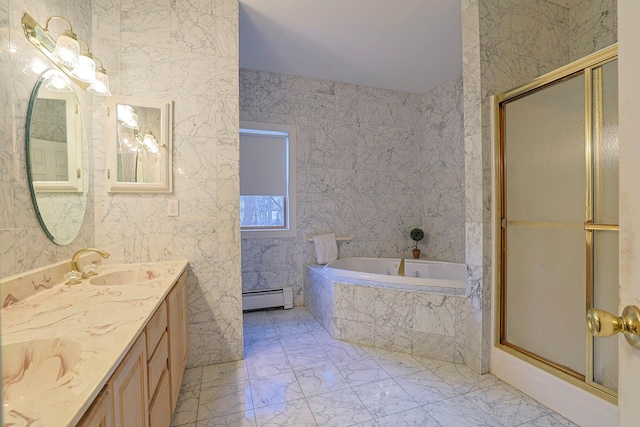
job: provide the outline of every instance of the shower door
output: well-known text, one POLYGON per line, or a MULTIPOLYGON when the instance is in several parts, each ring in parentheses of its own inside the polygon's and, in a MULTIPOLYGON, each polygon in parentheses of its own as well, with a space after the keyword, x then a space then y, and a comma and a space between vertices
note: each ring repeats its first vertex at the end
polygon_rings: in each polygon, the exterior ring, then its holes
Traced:
POLYGON ((610 49, 564 67, 548 76, 499 96, 500 222, 500 345, 512 353, 610 400, 615 400, 617 389, 617 338, 607 338, 594 342, 585 325, 585 311, 594 305, 616 313, 618 304, 618 150, 617 127, 617 49, 610 49))

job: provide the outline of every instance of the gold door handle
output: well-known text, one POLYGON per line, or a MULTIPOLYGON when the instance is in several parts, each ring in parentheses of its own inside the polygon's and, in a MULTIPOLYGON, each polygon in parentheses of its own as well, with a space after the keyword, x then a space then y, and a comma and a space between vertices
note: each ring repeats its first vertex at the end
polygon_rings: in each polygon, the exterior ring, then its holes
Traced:
POLYGON ((622 315, 618 317, 606 311, 594 308, 587 310, 587 326, 592 335, 596 337, 607 337, 615 334, 621 332, 623 333, 628 343, 634 347, 640 349, 640 308, 631 305, 624 308, 622 315))

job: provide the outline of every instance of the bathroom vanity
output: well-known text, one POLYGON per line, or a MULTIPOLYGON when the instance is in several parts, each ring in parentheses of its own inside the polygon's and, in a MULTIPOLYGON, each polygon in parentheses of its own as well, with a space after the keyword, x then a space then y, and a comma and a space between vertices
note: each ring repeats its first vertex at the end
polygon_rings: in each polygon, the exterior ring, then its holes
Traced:
POLYGON ((187 286, 187 260, 165 262, 100 266, 97 275, 74 285, 65 285, 62 275, 69 270, 69 262, 56 264, 3 280, 0 286, 3 304, 2 319, 3 422, 7 425, 60 426, 169 426, 176 404, 188 353, 187 286))

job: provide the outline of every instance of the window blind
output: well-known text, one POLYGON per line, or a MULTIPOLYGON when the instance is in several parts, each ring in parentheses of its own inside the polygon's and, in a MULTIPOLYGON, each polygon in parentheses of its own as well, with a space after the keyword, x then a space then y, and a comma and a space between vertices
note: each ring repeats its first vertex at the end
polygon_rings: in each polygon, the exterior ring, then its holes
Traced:
POLYGON ((245 133, 241 131, 240 136, 240 196, 287 196, 287 149, 288 139, 287 134, 280 132, 271 134, 261 133, 245 133))

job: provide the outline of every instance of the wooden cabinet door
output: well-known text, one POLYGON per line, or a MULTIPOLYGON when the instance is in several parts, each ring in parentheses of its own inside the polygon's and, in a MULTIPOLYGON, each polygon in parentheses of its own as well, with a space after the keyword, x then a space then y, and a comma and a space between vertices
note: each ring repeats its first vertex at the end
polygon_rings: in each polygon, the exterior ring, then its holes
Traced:
POLYGON ((113 394, 113 398, 115 421, 115 427, 148 427, 148 419, 147 362, 146 345, 146 337, 144 331, 132 347, 111 378, 110 384, 113 394))
POLYGON ((110 388, 107 386, 98 396, 94 401, 89 409, 77 425, 77 427, 114 427, 113 420, 114 416, 113 411, 113 402, 110 388))
POLYGON ((171 407, 172 413, 175 409, 185 367, 188 350, 188 317, 187 294, 187 274, 186 272, 181 275, 176 284, 167 297, 169 340, 169 357, 170 375, 171 407))
POLYGON ((169 371, 166 368, 163 372, 158 385, 156 393, 150 405, 149 410, 150 427, 169 427, 171 423, 171 416, 173 412, 169 404, 170 396, 169 371))

